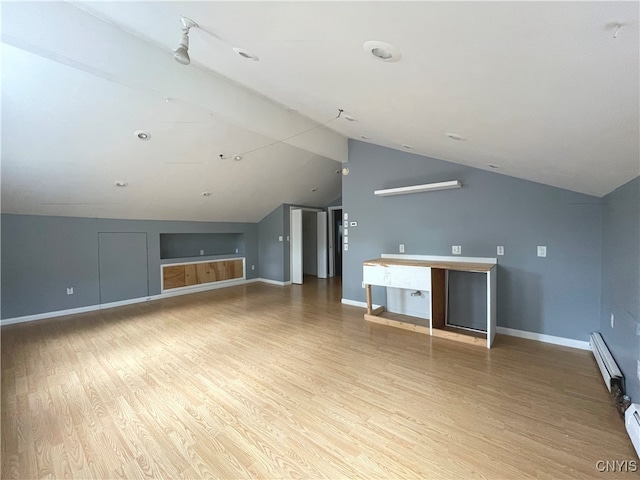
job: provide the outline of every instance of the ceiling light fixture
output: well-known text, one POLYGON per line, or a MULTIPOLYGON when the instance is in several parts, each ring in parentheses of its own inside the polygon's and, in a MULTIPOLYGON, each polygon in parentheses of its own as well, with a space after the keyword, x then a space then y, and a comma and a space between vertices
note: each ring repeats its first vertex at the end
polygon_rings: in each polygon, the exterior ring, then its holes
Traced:
POLYGON ((460 141, 466 141, 466 138, 465 138, 460 135, 453 133, 445 133, 445 135, 449 138, 453 140, 460 141))
POLYGON ((129 184, 125 181, 116 181, 115 184, 115 186, 120 187, 127 187, 128 185, 129 184))
POLYGON ((147 132, 140 130, 134 132, 134 136, 140 140, 142 141, 146 141, 150 139, 151 137, 151 135, 147 132))
POLYGON ((365 52, 369 53, 377 59, 381 61, 388 62, 396 62, 401 59, 401 55, 398 49, 394 46, 388 43, 379 41, 368 41, 363 44, 363 48, 365 52))
POLYGON ((409 145, 405 144, 401 145, 406 149, 411 149, 413 148, 409 145))
POLYGON ((487 164, 490 168, 495 169, 501 168, 498 165, 494 164, 487 164))
POLYGON ((246 50, 238 47, 232 47, 232 50, 240 56, 246 59, 248 59, 254 61, 259 61, 259 57, 256 57, 258 56, 252 54, 246 50))
POLYGON ((315 192, 319 189, 316 187, 315 187, 311 189, 311 192, 315 192))
POLYGON ((241 155, 237 154, 232 157, 234 161, 240 161, 244 158, 241 155))
POLYGON ((342 169, 342 173, 345 177, 346 176, 349 174, 350 170, 348 167, 343 167, 342 169))
POLYGON ((192 20, 186 17, 182 17, 181 21, 183 25, 181 38, 178 46, 174 51, 174 59, 179 63, 185 65, 190 65, 190 58, 188 53, 189 43, 189 30, 192 28, 199 28, 198 24, 192 20))

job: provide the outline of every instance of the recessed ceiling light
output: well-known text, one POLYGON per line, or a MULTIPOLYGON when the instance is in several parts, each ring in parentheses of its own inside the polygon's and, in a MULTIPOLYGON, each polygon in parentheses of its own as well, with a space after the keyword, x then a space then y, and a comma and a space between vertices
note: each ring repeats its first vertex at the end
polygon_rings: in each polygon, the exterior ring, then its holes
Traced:
POLYGON ((242 57, 253 61, 259 61, 259 57, 258 57, 243 49, 238 47, 232 47, 233 51, 242 57))
POLYGON ((240 161, 244 158, 241 155, 237 154, 232 157, 234 161, 240 161))
POLYGON ((460 141, 466 141, 466 138, 465 138, 460 135, 453 133, 445 133, 445 135, 449 138, 453 140, 460 141))
POLYGON ((115 186, 120 187, 124 187, 128 186, 128 183, 125 181, 116 181, 115 184, 115 186))
POLYGON ((311 189, 311 192, 315 192, 319 189, 316 187, 315 187, 311 189))
POLYGON ((349 174, 350 170, 348 167, 343 167, 342 169, 342 173, 345 177, 346 176, 349 174))
POLYGON ((211 192, 207 191, 206 191, 202 193, 202 196, 205 197, 209 197, 213 194, 211 192))
POLYGON ((134 136, 140 140, 145 141, 149 140, 151 137, 152 136, 148 133, 144 131, 140 130, 134 132, 134 136))
POLYGON ((401 55, 398 49, 394 46, 388 43, 379 41, 366 41, 363 46, 364 51, 373 55, 376 59, 387 62, 396 62, 401 59, 401 55))
POLYGON ((497 165, 493 164, 486 164, 491 168, 496 169, 501 168, 497 165))
POLYGON ((369 137, 364 135, 361 135, 360 138, 365 139, 369 139, 369 137))
POLYGON ((411 149, 413 148, 409 145, 405 144, 401 145, 406 149, 411 149))

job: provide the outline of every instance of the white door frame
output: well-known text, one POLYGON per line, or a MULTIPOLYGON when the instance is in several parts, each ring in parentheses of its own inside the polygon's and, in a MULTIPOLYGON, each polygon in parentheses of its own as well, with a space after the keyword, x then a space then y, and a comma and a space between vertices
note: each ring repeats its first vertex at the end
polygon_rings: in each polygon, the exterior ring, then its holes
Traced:
POLYGON ((317 277, 326 279, 328 276, 328 248, 327 239, 328 213, 324 211, 316 213, 317 231, 317 245, 316 249, 317 257, 317 277))
MULTIPOLYGON (((290 206, 290 216, 289 239, 293 238, 292 237, 291 232, 292 226, 292 211, 297 210, 315 212, 321 212, 324 210, 319 208, 301 207, 290 206)), ((290 280, 293 284, 294 275, 293 250, 293 242, 291 241, 289 242, 290 258, 290 280)), ((300 231, 300 237, 302 240, 302 231, 300 231)), ((303 252, 301 250, 300 254, 302 259, 303 252)), ((301 283, 304 281, 302 279, 301 283)), ((301 244, 301 248, 303 248, 301 244)), ((302 230, 302 223, 301 228, 302 230)))
POLYGON ((329 266, 329 277, 335 277, 335 262, 334 247, 335 249, 334 240, 334 215, 336 210, 342 210, 342 206, 335 206, 331 207, 328 207, 328 244, 329 266))

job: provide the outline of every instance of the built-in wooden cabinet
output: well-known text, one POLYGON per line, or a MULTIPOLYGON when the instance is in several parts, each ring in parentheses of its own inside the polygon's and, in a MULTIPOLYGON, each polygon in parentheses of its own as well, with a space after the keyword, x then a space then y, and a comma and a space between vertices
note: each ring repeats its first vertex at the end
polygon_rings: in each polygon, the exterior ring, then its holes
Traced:
POLYGON ((217 282, 221 282, 241 279, 245 279, 244 262, 243 258, 239 258, 210 261, 196 262, 180 264, 170 264, 162 265, 162 291, 180 288, 198 286, 217 282))

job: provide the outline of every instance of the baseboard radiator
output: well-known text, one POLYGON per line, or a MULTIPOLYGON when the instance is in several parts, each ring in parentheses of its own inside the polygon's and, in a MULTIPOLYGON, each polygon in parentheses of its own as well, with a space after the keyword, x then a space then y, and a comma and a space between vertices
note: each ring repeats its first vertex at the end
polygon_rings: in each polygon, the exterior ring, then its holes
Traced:
POLYGON ((640 404, 636 404, 634 403, 626 410, 625 415, 625 424, 627 432, 633 444, 637 454, 640 458, 640 404))
POLYGON ((609 392, 615 395, 618 391, 624 393, 624 377, 599 332, 593 332, 590 337, 590 344, 596 361, 602 374, 604 380, 609 392))

